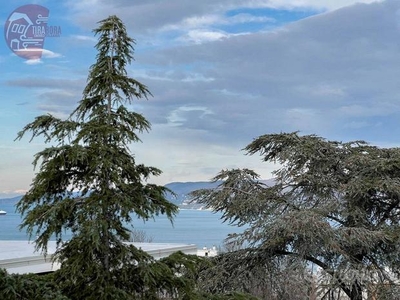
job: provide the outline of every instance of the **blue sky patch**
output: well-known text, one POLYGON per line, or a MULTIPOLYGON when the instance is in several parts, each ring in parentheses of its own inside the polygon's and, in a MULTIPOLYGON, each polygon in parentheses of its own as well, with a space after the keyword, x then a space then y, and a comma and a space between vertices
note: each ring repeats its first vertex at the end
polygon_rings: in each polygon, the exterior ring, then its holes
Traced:
POLYGON ((219 28, 230 33, 253 32, 279 27, 287 24, 293 22, 319 14, 322 12, 315 10, 281 10, 268 8, 256 9, 245 8, 241 9, 229 10, 225 15, 230 19, 237 22, 220 26, 219 28), (243 23, 238 21, 243 20, 243 23))

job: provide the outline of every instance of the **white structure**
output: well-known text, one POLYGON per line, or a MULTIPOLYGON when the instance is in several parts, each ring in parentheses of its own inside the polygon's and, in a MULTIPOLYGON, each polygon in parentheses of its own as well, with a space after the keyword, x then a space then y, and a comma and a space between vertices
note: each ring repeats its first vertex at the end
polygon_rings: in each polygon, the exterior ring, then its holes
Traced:
MULTIPOLYGON (((0 268, 6 269, 8 273, 15 273, 19 274, 32 273, 43 273, 55 271, 60 267, 59 264, 53 264, 51 260, 51 255, 56 251, 56 242, 50 242, 48 245, 48 255, 45 257, 41 254, 34 251, 35 244, 24 241, 0 241, 0 268)), ((175 252, 180 251, 186 254, 197 255, 197 246, 193 244, 180 244, 158 243, 127 243, 132 244, 151 255, 156 259, 166 257, 175 252)))
POLYGON ((216 247, 214 246, 211 248, 207 248, 206 246, 201 249, 197 250, 197 254, 198 256, 209 257, 213 257, 218 255, 218 251, 216 247))

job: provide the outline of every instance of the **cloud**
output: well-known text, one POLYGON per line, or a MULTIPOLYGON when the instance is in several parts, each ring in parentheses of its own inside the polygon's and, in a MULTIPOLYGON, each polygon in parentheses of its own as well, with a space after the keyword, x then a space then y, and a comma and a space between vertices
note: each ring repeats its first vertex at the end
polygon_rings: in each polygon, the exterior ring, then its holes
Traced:
POLYGON ((350 117, 370 117, 379 116, 388 117, 393 114, 396 114, 400 109, 400 105, 395 102, 385 102, 384 101, 377 103, 369 103, 368 105, 358 104, 353 104, 345 106, 339 107, 338 113, 342 115, 346 115, 350 117))
POLYGON ((211 115, 214 113, 205 107, 195 106, 183 106, 171 112, 167 118, 168 124, 169 124, 173 126, 179 126, 186 123, 191 123, 195 122, 196 119, 204 119, 208 116, 206 115, 211 115))
POLYGON ((52 78, 45 78, 31 77, 29 76, 24 78, 24 77, 16 79, 11 79, 5 82, 6 86, 18 87, 38 89, 39 88, 44 88, 57 89, 61 88, 78 89, 82 90, 86 79, 68 79, 60 78, 56 79, 52 78))
POLYGON ((37 103, 36 108, 46 113, 49 113, 55 116, 63 119, 69 116, 72 111, 76 105, 76 104, 80 99, 80 94, 69 90, 52 90, 46 91, 40 93, 37 97, 42 100, 37 103))
MULTIPOLYGON (((395 18, 387 16, 397 11, 389 7, 391 4, 358 5, 309 18, 277 29, 243 34, 231 34, 219 29, 216 25, 245 22, 272 22, 272 19, 250 19, 256 15, 239 13, 228 18, 224 12, 243 7, 286 7, 294 9, 316 6, 327 9, 356 2, 312 1, 272 1, 222 1, 208 1, 190 7, 179 1, 173 1, 166 4, 155 2, 136 4, 126 1, 116 1, 112 9, 132 16, 127 23, 128 28, 140 28, 183 31, 177 36, 191 44, 171 44, 167 47, 138 53, 131 74, 143 80, 156 97, 140 105, 144 114, 156 125, 169 124, 172 118, 181 118, 174 123, 174 127, 185 128, 207 132, 201 138, 242 147, 253 138, 266 132, 296 130, 335 135, 347 124, 346 119, 353 117, 340 109, 361 101, 360 106, 378 102, 372 107, 379 108, 381 101, 377 100, 385 89, 391 90, 396 82, 388 82, 386 78, 397 78, 398 71, 388 66, 397 60, 397 31, 395 18), (181 107, 204 107, 213 113, 202 116, 201 110, 183 111, 181 107), (155 18, 147 17, 152 15, 157 16, 161 11, 163 16, 155 18)), ((107 6, 105 1, 89 2, 95 13, 107 6)))
POLYGON ((210 135, 205 131, 201 131, 194 129, 168 127, 156 125, 150 133, 142 136, 143 143, 135 145, 133 147, 136 159, 138 162, 157 167, 162 167, 163 172, 160 177, 152 178, 150 181, 161 184, 174 181, 188 181, 195 176, 196 180, 211 180, 221 169, 242 168, 246 167, 254 170, 260 174, 264 178, 270 178, 271 171, 277 168, 272 164, 260 163, 260 159, 257 155, 250 157, 245 155, 245 151, 240 151, 241 147, 234 148, 220 144, 216 139, 213 143, 204 139, 204 135, 210 135), (167 156, 159 153, 162 148, 164 153, 168 153, 167 156), (168 143, 163 142, 165 137, 168 137, 168 143))
MULTIPOLYGON (((58 53, 46 49, 42 49, 38 52, 42 52, 41 58, 37 58, 27 59, 24 61, 25 64, 30 65, 35 65, 42 64, 43 62, 42 58, 57 58, 62 57, 62 55, 58 53)), ((38 50, 36 49, 31 50, 34 52, 37 52, 38 50)), ((29 49, 25 50, 23 51, 29 51, 29 49)))
POLYGON ((330 99, 337 98, 339 99, 343 97, 347 96, 346 90, 346 86, 340 86, 332 84, 324 83, 321 82, 316 85, 305 86, 301 86, 297 87, 297 90, 301 93, 309 96, 316 97, 320 99, 330 99))
POLYGON ((41 64, 44 62, 40 59, 36 58, 37 59, 28 59, 23 62, 28 65, 34 65, 41 64))
POLYGON ((62 57, 62 55, 58 53, 51 51, 47 49, 43 49, 42 52, 42 57, 47 58, 57 58, 62 57))
POLYGON ((82 96, 82 92, 85 84, 85 79, 76 79, 52 78, 44 77, 40 78, 36 77, 28 77, 9 80, 5 82, 6 86, 23 88, 31 91, 30 98, 30 102, 35 104, 36 109, 44 113, 50 113, 58 117, 63 118, 67 117, 72 111, 82 96))
POLYGON ((199 44, 204 42, 215 41, 225 38, 229 35, 228 34, 221 32, 214 31, 200 30, 192 30, 194 31, 190 31, 185 35, 180 38, 180 40, 192 42, 199 44))
POLYGON ((348 6, 355 4, 362 3, 367 4, 377 2, 381 2, 381 0, 308 0, 298 1, 292 0, 288 1, 284 0, 272 0, 271 3, 276 6, 281 7, 281 6, 302 7, 313 7, 322 9, 333 10, 348 6))
MULTIPOLYGON (((377 1, 371 0, 272 0, 267 1, 263 0, 205 0, 197 2, 182 0, 158 1, 145 1, 133 2, 129 0, 116 0, 112 2, 104 0, 84 0, 78 1, 72 0, 68 0, 65 5, 73 12, 76 23, 89 29, 93 28, 97 21, 111 14, 116 14, 126 21, 128 25, 140 32, 151 30, 156 30, 169 26, 174 26, 185 23, 192 26, 197 25, 202 26, 216 22, 220 22, 220 17, 224 11, 246 8, 269 8, 298 10, 305 9, 332 10, 358 3, 371 3, 377 1)), ((260 18, 252 17, 251 22, 261 22, 260 18)), ((239 21, 243 16, 237 16, 231 20, 239 21)))
MULTIPOLYGON (((170 116, 177 113, 181 116, 188 113, 178 109, 187 105, 206 107, 212 113, 200 118, 193 115, 201 112, 189 112, 192 116, 174 124, 179 127, 206 130, 213 134, 203 136, 211 141, 219 138, 221 142, 243 146, 253 138, 263 133, 297 130, 346 139, 357 138, 360 132, 344 125, 355 121, 363 124, 390 123, 392 118, 398 118, 398 79, 400 75, 399 62, 400 32, 397 27, 396 12, 400 7, 400 3, 388 1, 369 5, 358 5, 309 18, 272 31, 230 36, 203 43, 179 46, 141 54, 137 61, 150 66, 152 70, 159 68, 173 71, 166 71, 165 76, 168 80, 161 81, 149 76, 145 81, 150 88, 155 87, 156 101, 151 100, 143 106, 154 124, 166 124, 162 115, 170 116), (190 79, 191 74, 214 80, 198 82, 177 82, 176 74, 190 79), (388 120, 351 120, 355 117, 360 118, 372 116, 384 117, 388 120)), ((369 133, 374 140, 380 133, 376 131, 369 133)))
POLYGON ((140 47, 151 46, 173 47, 176 43, 200 43, 217 40, 231 35, 242 34, 259 31, 260 29, 269 30, 276 28, 279 24, 289 22, 285 17, 291 12, 298 13, 298 18, 303 18, 302 13, 310 15, 350 5, 358 2, 369 3, 373 0, 340 0, 336 1, 324 0, 320 1, 316 0, 272 0, 268 1, 258 0, 249 1, 245 0, 207 0, 196 2, 184 0, 159 1, 134 1, 118 0, 111 2, 103 0, 88 0, 78 1, 68 0, 65 5, 72 14, 72 20, 78 26, 89 30, 96 27, 98 21, 103 19, 110 15, 114 14, 119 16, 137 39, 141 41, 140 47), (267 15, 264 13, 269 10, 267 15), (281 22, 277 19, 282 18, 281 22))
POLYGON ((80 35, 72 35, 71 38, 81 41, 84 41, 97 42, 97 39, 96 38, 92 36, 80 35))
POLYGON ((219 14, 210 14, 204 15, 194 16, 184 19, 180 23, 172 24, 168 25, 162 28, 162 30, 175 30, 192 29, 207 28, 211 26, 224 25, 233 25, 247 23, 271 23, 275 22, 275 19, 271 17, 261 16, 255 16, 249 13, 238 13, 232 16, 228 16, 223 13, 219 14))
MULTIPOLYGON (((115 13, 125 21, 129 33, 137 39, 135 61, 128 71, 131 76, 147 85, 154 96, 147 100, 135 100, 132 106, 135 112, 142 113, 154 125, 150 134, 141 136, 144 143, 131 147, 138 161, 161 168, 164 172, 157 182, 196 180, 208 180, 222 168, 247 167, 254 169, 267 178, 274 166, 261 163, 259 157, 245 156, 241 150, 257 136, 268 133, 299 130, 303 133, 314 133, 330 139, 347 140, 361 139, 398 146, 400 112, 399 108, 400 40, 399 15, 400 1, 389 1, 355 5, 334 11, 331 9, 353 4, 357 1, 302 0, 296 1, 272 0, 268 1, 208 0, 194 2, 185 0, 157 1, 122 1, 66 1, 72 19, 82 36, 70 36, 77 42, 94 43, 85 34, 95 27, 98 20, 115 13), (317 10, 325 12, 301 20, 280 18, 279 14, 293 16, 294 11, 308 16, 317 10), (288 10, 284 11, 265 10, 259 14, 262 7, 288 10), (238 29, 236 24, 247 25, 238 29)), ((26 93, 36 109, 64 114, 84 88, 89 62, 79 51, 79 63, 73 61, 76 42, 65 57, 72 62, 55 73, 47 73, 45 78, 34 75, 6 81, 5 89, 18 87, 18 92, 26 93), (84 70, 77 75, 76 68, 84 70)), ((49 71, 47 63, 42 70, 49 71)))
MULTIPOLYGON (((41 57, 47 59, 58 58, 62 57, 62 55, 58 53, 51 51, 47 49, 40 49, 42 50, 38 50, 42 53, 41 57)), ((27 59, 23 62, 28 65, 33 65, 42 64, 43 62, 44 61, 40 58, 34 58, 30 59, 27 59)), ((30 49, 32 50, 26 49, 25 52, 30 51, 37 52, 39 51, 36 49, 30 49)))
POLYGON ((287 123, 285 127, 290 131, 300 131, 308 133, 314 132, 315 128, 320 126, 324 124, 323 120, 321 120, 322 116, 321 112, 317 110, 313 109, 299 108, 291 108, 282 115, 285 123, 287 123))

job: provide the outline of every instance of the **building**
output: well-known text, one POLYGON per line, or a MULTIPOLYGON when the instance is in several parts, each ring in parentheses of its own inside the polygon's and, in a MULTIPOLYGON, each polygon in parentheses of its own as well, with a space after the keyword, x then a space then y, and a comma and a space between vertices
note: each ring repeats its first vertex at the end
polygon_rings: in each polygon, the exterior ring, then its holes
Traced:
MULTIPOLYGON (((6 269, 8 273, 22 274, 29 273, 34 273, 38 274, 51 272, 56 270, 60 267, 59 264, 51 262, 52 253, 53 255, 56 250, 56 241, 48 243, 48 255, 46 256, 35 251, 35 244, 25 241, 0 241, 0 268, 6 269)), ((186 254, 198 255, 197 245, 191 244, 159 243, 127 243, 132 244, 151 255, 156 259, 166 257, 175 252, 180 251, 186 254)))

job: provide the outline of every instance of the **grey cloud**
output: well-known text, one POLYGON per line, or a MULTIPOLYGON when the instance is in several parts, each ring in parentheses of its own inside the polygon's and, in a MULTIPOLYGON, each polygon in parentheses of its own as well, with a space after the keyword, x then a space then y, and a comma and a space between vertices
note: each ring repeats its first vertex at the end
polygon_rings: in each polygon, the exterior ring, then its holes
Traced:
MULTIPOLYGON (((399 118, 398 101, 398 79, 400 75, 400 36, 398 21, 399 2, 387 1, 368 5, 357 5, 306 19, 275 31, 237 36, 205 44, 171 48, 159 52, 153 51, 141 53, 137 61, 163 68, 170 81, 150 80, 149 87, 155 86, 157 101, 147 103, 151 108, 150 116, 159 123, 161 119, 153 116, 167 115, 185 104, 201 105, 213 113, 204 118, 192 116, 181 122, 180 126, 192 128, 206 128, 224 140, 239 140, 248 141, 257 135, 268 132, 294 130, 331 136, 340 136, 344 139, 366 138, 372 133, 371 139, 379 140, 385 127, 372 124, 390 125, 399 118), (191 70, 184 67, 190 65, 205 66, 195 71, 205 78, 213 78, 213 81, 195 82, 183 82, 169 73, 168 68, 177 74, 177 69, 190 74, 191 70), (368 114, 342 113, 344 107, 368 107, 368 114), (374 126, 374 130, 363 132, 356 130, 360 124, 374 126), (214 118, 218 126, 209 126, 214 118), (379 118, 371 121, 367 118, 379 118)), ((394 127, 390 140, 396 139, 398 129, 394 127)))
POLYGON ((80 93, 75 93, 71 91, 61 90, 54 90, 50 91, 41 93, 38 97, 40 99, 37 108, 48 113, 60 116, 68 116, 76 106, 76 104, 80 99, 80 93))
POLYGON ((206 15, 223 12, 233 9, 246 8, 262 8, 262 7, 291 9, 296 8, 297 10, 314 8, 319 10, 337 8, 350 5, 359 2, 372 2, 373 0, 308 0, 304 1, 286 0, 257 0, 253 1, 243 0, 207 0, 199 1, 177 0, 161 1, 163 0, 143 0, 139 1, 123 0, 116 0, 111 2, 108 0, 80 0, 82 1, 68 0, 65 5, 74 13, 74 23, 91 30, 99 20, 113 14, 120 16, 128 26, 138 34, 146 33, 164 28, 165 26, 181 24, 184 19, 197 16, 200 17, 206 15))
MULTIPOLYGON (((154 125, 169 126, 201 132, 204 139, 244 145, 256 136, 268 132, 299 130, 308 133, 337 136, 344 134, 350 139, 361 132, 351 130, 379 123, 385 124, 397 116, 395 101, 400 69, 396 67, 400 62, 400 42, 398 13, 400 3, 387 1, 368 5, 356 5, 303 20, 274 31, 232 36, 208 43, 187 45, 171 45, 165 49, 150 49, 138 52, 130 73, 147 85, 155 96, 148 101, 135 102, 134 108, 145 115, 154 125), (357 111, 357 107, 369 107, 368 113, 361 109, 357 111), (387 118, 371 121, 367 119, 372 117, 387 118), (135 76, 135 70, 141 71, 135 76), (187 109, 200 107, 204 109, 187 109)), ((112 5, 114 12, 121 12, 129 17, 127 24, 129 29, 158 28, 170 23, 176 23, 189 16, 209 13, 244 3, 240 1, 209 1, 188 5, 188 1, 144 1, 140 2, 116 1, 112 5)), ((31 78, 8 81, 7 85, 31 88, 50 88, 43 94, 40 109, 64 112, 74 100, 72 95, 79 95, 84 86, 84 80, 40 80, 31 78)), ((98 6, 93 8, 94 14, 88 14, 84 9, 76 13, 87 14, 85 19, 74 18, 78 22, 89 22, 92 17, 99 21, 98 15, 108 3, 104 1, 97 1, 98 6)), ((374 134, 379 135, 379 130, 374 130, 374 134)))
POLYGON ((48 88, 52 89, 56 88, 73 89, 82 89, 84 87, 85 81, 80 79, 75 80, 61 79, 39 78, 30 77, 28 78, 24 78, 9 80, 4 83, 8 86, 16 87, 33 88, 48 88))
MULTIPOLYGON (((209 0, 199 1, 177 0, 162 1, 158 0, 144 1, 136 1, 118 0, 114 1, 100 0, 96 1, 90 0, 86 1, 84 0, 80 1, 70 0, 66 4, 73 13, 73 20, 77 25, 88 29, 92 29, 98 21, 112 14, 118 15, 132 31, 136 37, 147 40, 146 37, 149 33, 162 32, 172 28, 183 31, 188 30, 186 21, 191 18, 196 18, 201 19, 208 16, 217 15, 227 20, 219 20, 223 23, 240 22, 259 22, 270 24, 273 19, 247 15, 247 18, 242 18, 246 15, 228 17, 225 12, 245 8, 290 8, 297 7, 297 9, 309 10, 311 6, 305 5, 299 5, 294 1, 276 4, 275 1, 266 1, 260 0, 256 1, 240 0, 209 0)), ((199 24, 200 29, 205 24, 199 24)))
MULTIPOLYGON (((36 90, 32 94, 32 98, 35 98, 36 108, 46 113, 50 113, 60 117, 65 117, 69 115, 75 107, 77 102, 81 100, 82 92, 85 82, 84 80, 55 79, 45 78, 31 78, 23 78, 11 80, 4 83, 8 86, 17 87, 36 90)), ((19 105, 25 105, 27 101, 19 105)))
POLYGON ((208 13, 209 11, 213 11, 212 6, 219 6, 220 2, 209 1, 209 0, 200 2, 186 1, 182 0, 176 1, 134 1, 136 2, 120 0, 111 2, 105 1, 99 1, 94 5, 90 5, 90 3, 86 6, 80 3, 77 10, 75 1, 70 1, 70 6, 75 7, 76 13, 74 20, 78 24, 85 27, 90 28, 99 20, 106 17, 111 14, 116 14, 123 19, 127 26, 131 27, 138 32, 157 29, 166 25, 178 23, 184 18, 198 14, 208 13), (88 15, 88 10, 92 11, 88 15))
MULTIPOLYGON (((136 144, 131 147, 138 161, 158 167, 165 171, 164 183, 173 180, 208 179, 223 167, 247 167, 260 172, 263 167, 257 156, 253 161, 240 150, 259 134, 298 130, 340 140, 361 139, 393 146, 398 144, 400 114, 399 110, 400 46, 400 1, 388 1, 367 5, 357 5, 306 19, 278 29, 249 34, 231 35, 222 31, 218 40, 191 44, 179 39, 191 30, 209 34, 216 24, 200 23, 199 27, 182 28, 185 20, 213 16, 222 17, 227 10, 240 7, 259 7, 263 5, 273 7, 295 7, 297 3, 334 7, 353 3, 359 0, 240 0, 208 0, 200 1, 178 0, 161 1, 151 0, 126 1, 86 0, 66 0, 66 18, 79 27, 72 29, 82 35, 59 39, 57 46, 68 60, 70 51, 85 51, 82 60, 86 58, 94 43, 89 32, 100 19, 116 13, 124 21, 130 34, 137 39, 136 60, 129 71, 132 76, 149 86, 154 96, 147 101, 134 101, 133 109, 148 118, 154 126, 151 134, 143 134, 143 144, 136 144)), ((56 60, 59 68, 50 70, 57 76, 41 79, 34 77, 9 81, 2 84, 28 90, 35 99, 36 109, 61 115, 71 112, 75 96, 80 95, 85 85, 89 61, 80 61, 71 67, 56 60), (58 75, 68 79, 57 79, 58 75)), ((20 175, 22 168, 14 168, 8 173, 18 176, 7 184, 12 186, 25 180, 20 175)), ((31 150, 24 146, 25 157, 17 162, 31 168, 31 150)), ((14 106, 2 112, 4 117, 12 118, 17 112, 14 106)), ((263 174, 270 174, 271 167, 267 167, 263 174)), ((26 112, 33 107, 19 107, 26 112)), ((34 149, 40 151, 44 145, 40 144, 34 149)), ((33 172, 25 172, 29 180, 33 172)), ((18 132, 13 128, 5 132, 18 132)))

